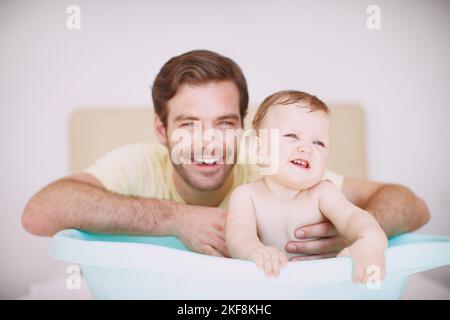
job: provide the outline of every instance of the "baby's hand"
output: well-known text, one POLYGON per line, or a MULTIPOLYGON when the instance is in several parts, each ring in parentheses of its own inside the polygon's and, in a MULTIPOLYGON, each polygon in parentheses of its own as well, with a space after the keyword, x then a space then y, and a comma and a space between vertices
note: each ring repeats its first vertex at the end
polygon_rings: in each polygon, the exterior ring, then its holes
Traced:
POLYGON ((384 251, 386 246, 370 239, 361 239, 341 251, 337 256, 348 256, 353 258, 355 265, 353 276, 353 282, 367 284, 368 281, 372 282, 381 281, 385 276, 385 262, 384 251))
POLYGON ((254 249, 250 252, 249 256, 249 260, 256 262, 258 269, 264 269, 266 276, 270 277, 271 276, 279 276, 280 267, 287 265, 288 261, 286 256, 283 252, 278 249, 274 247, 266 246, 262 246, 254 249))

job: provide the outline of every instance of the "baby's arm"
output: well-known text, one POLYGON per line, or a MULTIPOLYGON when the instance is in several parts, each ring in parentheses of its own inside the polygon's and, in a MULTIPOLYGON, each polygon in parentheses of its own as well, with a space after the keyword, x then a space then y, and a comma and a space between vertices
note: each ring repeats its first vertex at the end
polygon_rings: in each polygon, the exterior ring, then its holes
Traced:
POLYGON ((352 257, 355 262, 355 270, 353 276, 353 281, 366 283, 369 277, 383 279, 385 272, 384 252, 387 246, 387 238, 384 232, 374 217, 367 212, 354 205, 329 181, 324 181, 319 184, 320 194, 319 204, 321 212, 327 217, 336 228, 351 244, 351 246, 341 251, 338 256, 347 255, 352 257), (369 274, 374 271, 374 275, 369 274), (378 268, 374 270, 370 269, 378 268))
POLYGON ((255 261, 259 269, 264 269, 267 276, 275 276, 279 274, 279 267, 287 265, 287 259, 284 253, 273 247, 264 246, 258 237, 257 232, 256 218, 253 203, 247 186, 243 185, 234 190, 230 197, 226 228, 226 242, 228 251, 233 258, 235 258, 255 261))

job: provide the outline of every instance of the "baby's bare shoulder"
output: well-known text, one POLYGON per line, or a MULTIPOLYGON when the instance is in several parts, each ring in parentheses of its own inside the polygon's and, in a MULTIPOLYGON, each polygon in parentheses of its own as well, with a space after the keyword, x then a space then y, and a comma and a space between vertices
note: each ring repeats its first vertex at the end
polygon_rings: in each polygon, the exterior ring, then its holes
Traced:
POLYGON ((317 192, 319 203, 322 205, 331 205, 335 206, 339 204, 342 204, 346 202, 346 198, 342 192, 335 184, 328 180, 322 180, 317 186, 317 192))
POLYGON ((326 196, 335 195, 336 193, 340 193, 340 190, 329 180, 323 180, 320 182, 311 189, 313 192, 320 196, 326 196))
POLYGON ((232 195, 232 196, 237 197, 235 196, 241 197, 245 197, 243 196, 250 197, 251 195, 254 191, 256 189, 255 182, 253 182, 251 183, 243 184, 238 186, 233 190, 232 195))
POLYGON ((242 199, 246 198, 250 198, 253 200, 259 196, 262 192, 261 187, 261 181, 258 180, 253 182, 245 184, 240 185, 234 189, 231 196, 234 198, 238 198, 242 199))

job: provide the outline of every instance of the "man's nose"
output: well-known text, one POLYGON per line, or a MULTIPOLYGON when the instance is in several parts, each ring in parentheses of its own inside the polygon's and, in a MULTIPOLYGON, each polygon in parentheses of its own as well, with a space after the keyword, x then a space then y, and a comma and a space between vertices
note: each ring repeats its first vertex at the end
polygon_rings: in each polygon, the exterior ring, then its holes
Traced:
POLYGON ((215 149, 221 146, 220 142, 222 141, 223 137, 219 136, 221 134, 220 130, 216 129, 212 124, 203 122, 197 129, 199 130, 194 134, 194 144, 202 150, 207 149, 205 148, 211 149, 215 149))
POLYGON ((208 129, 212 126, 204 121, 199 121, 194 124, 193 138, 193 142, 196 146, 201 147, 203 148, 208 142, 208 135, 206 134, 208 129))

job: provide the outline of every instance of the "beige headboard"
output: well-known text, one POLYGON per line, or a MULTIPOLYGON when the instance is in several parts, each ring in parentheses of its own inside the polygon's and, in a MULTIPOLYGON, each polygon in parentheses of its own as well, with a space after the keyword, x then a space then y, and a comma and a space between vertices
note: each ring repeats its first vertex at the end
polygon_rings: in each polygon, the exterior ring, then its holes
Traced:
MULTIPOLYGON (((143 108, 119 108, 109 109, 83 108, 71 114, 70 120, 70 164, 71 172, 79 172, 84 170, 107 152, 119 146, 130 143, 157 141, 153 133, 153 111, 151 107, 143 108)), ((329 168, 337 173, 347 176, 364 178, 366 173, 364 119, 362 109, 357 106, 336 106, 331 108, 332 112, 332 135, 329 168)), ((248 128, 256 108, 250 108, 249 113, 245 120, 246 128, 248 128)))

